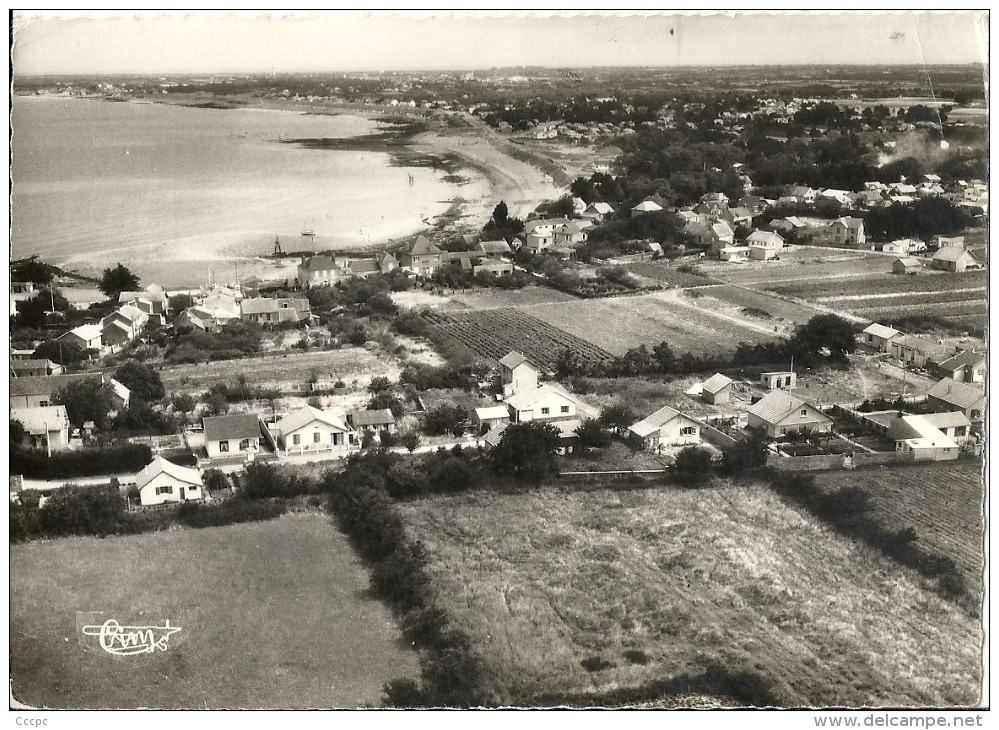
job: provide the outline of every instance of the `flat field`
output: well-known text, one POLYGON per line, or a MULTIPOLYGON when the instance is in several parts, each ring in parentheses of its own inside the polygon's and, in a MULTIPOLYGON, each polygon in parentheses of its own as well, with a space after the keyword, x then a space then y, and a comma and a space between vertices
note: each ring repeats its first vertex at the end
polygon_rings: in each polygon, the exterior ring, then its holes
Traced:
POLYGON ((605 298, 524 307, 523 310, 557 328, 588 341, 616 355, 622 355, 629 349, 644 344, 650 348, 666 340, 676 353, 719 354, 733 351, 740 341, 755 343, 774 339, 773 325, 752 317, 742 317, 720 311, 707 298, 691 298, 676 290, 636 296, 605 298))
POLYGON ((558 290, 540 286, 529 286, 516 290, 504 290, 495 288, 479 289, 466 293, 457 293, 452 298, 450 308, 487 309, 553 302, 577 301, 577 297, 558 290))
POLYGON ((885 255, 857 252, 798 248, 782 252, 780 261, 734 263, 707 261, 698 265, 703 274, 731 284, 753 286, 782 281, 811 281, 821 279, 848 279, 856 276, 890 273, 893 259, 885 255))
POLYGON ((267 522, 192 530, 184 529, 117 538, 69 538, 15 545, 10 548, 11 612, 10 616, 12 699, 39 708, 349 708, 380 704, 382 684, 399 676, 418 676, 417 656, 402 644, 400 631, 385 606, 367 597, 368 575, 346 540, 325 516, 298 513, 267 522), (76 611, 98 611, 134 617, 141 610, 180 627, 165 651, 120 658, 78 644, 76 611))
MULTIPOLYGON (((796 325, 805 323, 814 316, 825 313, 820 310, 799 303, 787 301, 764 291, 727 285, 700 288, 696 291, 698 295, 718 300, 739 310, 743 315, 755 320, 766 322, 760 315, 742 310, 756 310, 767 313, 775 320, 796 325)), ((707 299, 701 301, 707 304, 707 299)))
POLYGON ((431 319, 438 331, 469 348, 479 356, 497 361, 513 350, 519 351, 544 369, 553 369, 556 361, 565 349, 572 350, 585 361, 602 361, 610 358, 611 354, 596 344, 550 324, 520 309, 508 308, 432 312, 431 319))
MULTIPOLYGON (((919 576, 871 549, 844 538, 784 502, 762 486, 722 486, 698 490, 657 487, 638 489, 562 489, 552 486, 515 494, 476 492, 416 500, 399 506, 411 533, 428 551, 435 604, 472 639, 472 648, 498 701, 524 705, 544 701, 599 702, 627 690, 631 702, 671 705, 670 681, 704 676, 705 667, 720 666, 742 686, 764 686, 774 702, 783 706, 899 706, 972 704, 979 700, 981 627, 974 619, 926 588, 919 576)), ((718 689, 716 698, 733 689, 718 689)))
POLYGON ((684 288, 704 286, 718 283, 717 280, 711 278, 706 275, 702 276, 677 270, 676 267, 662 262, 648 261, 623 265, 628 271, 641 276, 677 287, 684 288))
POLYGON ((861 487, 871 498, 874 506, 874 516, 896 529, 911 527, 917 532, 917 543, 929 552, 945 556, 954 560, 972 589, 982 585, 984 518, 983 508, 984 490, 979 461, 961 460, 926 465, 858 470, 851 472, 825 472, 817 475, 816 482, 820 488, 832 491, 845 486, 861 487))

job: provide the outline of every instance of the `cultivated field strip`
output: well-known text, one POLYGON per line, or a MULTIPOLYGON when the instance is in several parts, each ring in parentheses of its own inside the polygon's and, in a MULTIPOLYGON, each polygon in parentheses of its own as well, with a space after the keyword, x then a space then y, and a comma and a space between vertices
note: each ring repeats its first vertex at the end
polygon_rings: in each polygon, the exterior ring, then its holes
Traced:
POLYGON ((497 361, 513 350, 519 351, 540 367, 551 370, 564 351, 570 350, 585 362, 606 361, 612 359, 612 353, 582 338, 573 335, 519 309, 511 308, 496 308, 487 310, 436 312, 430 313, 430 319, 439 332, 467 347, 481 357, 497 361))
POLYGON ((816 480, 821 489, 832 490, 847 486, 859 486, 871 497, 876 517, 894 529, 915 528, 920 545, 929 551, 953 559, 971 587, 980 587, 982 583, 984 516, 982 508, 984 491, 980 470, 981 464, 975 460, 890 469, 862 470, 818 474, 816 480))
POLYGON ((799 297, 810 301, 822 301, 832 297, 857 296, 872 296, 886 294, 908 294, 942 292, 980 288, 983 292, 987 284, 987 271, 976 272, 928 274, 913 276, 886 274, 870 276, 857 276, 849 278, 782 283, 778 281, 762 284, 764 288, 782 295, 799 297))
POLYGON ((791 302, 780 298, 768 292, 727 285, 702 287, 698 291, 702 296, 714 298, 741 308, 757 309, 767 312, 776 319, 781 319, 798 324, 804 324, 812 317, 825 312, 795 302, 791 302))
POLYGON ((872 320, 887 319, 893 319, 900 316, 917 315, 942 316, 952 321, 955 317, 969 316, 978 316, 983 322, 988 312, 988 303, 983 299, 930 303, 901 303, 893 305, 886 305, 863 307, 852 307, 845 310, 872 320))

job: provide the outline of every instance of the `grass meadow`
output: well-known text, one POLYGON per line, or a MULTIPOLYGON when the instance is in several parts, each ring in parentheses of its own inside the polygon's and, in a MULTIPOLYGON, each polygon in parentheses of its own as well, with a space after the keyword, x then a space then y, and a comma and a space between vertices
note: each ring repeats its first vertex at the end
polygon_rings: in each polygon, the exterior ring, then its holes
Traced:
MULTIPOLYGON (((664 686, 681 695, 686 681, 718 666, 741 677, 740 683, 766 687, 773 704, 785 706, 940 706, 972 704, 979 700, 981 629, 979 623, 934 593, 918 575, 865 546, 843 538, 761 486, 724 485, 693 491, 665 486, 624 490, 543 488, 517 494, 475 492, 417 500, 400 506, 410 532, 428 551, 434 600, 454 625, 472 637, 472 651, 499 703, 526 705, 556 701, 585 704, 591 698, 629 697, 628 704, 677 704, 662 695, 664 686)), ((724 686, 713 701, 726 704, 724 686)))
POLYGON ((272 521, 198 530, 183 529, 116 538, 70 538, 13 545, 10 550, 12 700, 32 706, 51 708, 349 708, 380 704, 383 684, 393 678, 418 675, 418 657, 402 643, 400 631, 385 605, 368 597, 368 574, 347 541, 327 518, 314 513, 289 515, 272 521), (102 611, 111 616, 155 615, 183 629, 171 638, 168 650, 122 658, 79 645, 75 612, 102 611))

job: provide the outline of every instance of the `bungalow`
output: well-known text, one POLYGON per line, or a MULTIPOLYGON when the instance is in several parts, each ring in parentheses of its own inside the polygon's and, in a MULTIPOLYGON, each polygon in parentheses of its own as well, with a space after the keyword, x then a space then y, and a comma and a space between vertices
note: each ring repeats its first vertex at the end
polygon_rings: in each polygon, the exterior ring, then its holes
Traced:
POLYGON ((851 206, 853 202, 850 191, 829 188, 831 189, 825 189, 818 193, 817 197, 826 200, 832 200, 837 202, 841 205, 847 207, 851 206))
POLYGON ((22 408, 10 408, 9 417, 11 421, 18 421, 24 428, 23 446, 30 448, 54 450, 69 447, 69 431, 70 423, 65 405, 46 405, 46 406, 22 408))
POLYGON ((985 381, 986 361, 985 353, 963 350, 937 363, 933 363, 933 367, 938 377, 947 378, 961 382, 981 383, 985 381))
POLYGON ((892 253, 902 255, 920 250, 925 250, 925 244, 921 241, 916 241, 907 238, 905 239, 897 239, 881 245, 880 250, 885 253, 892 253))
POLYGON ((697 421, 668 406, 665 406, 644 419, 630 426, 628 430, 628 438, 636 447, 653 451, 660 451, 665 447, 700 443, 700 425, 697 421))
POLYGON ((260 298, 244 299, 240 304, 240 318, 244 321, 271 324, 302 321, 310 318, 311 312, 309 301, 303 298, 276 298, 258 297, 260 298))
POLYGON ((750 254, 750 248, 746 246, 739 246, 733 245, 731 246, 725 246, 719 249, 718 253, 720 260, 724 261, 739 262, 744 262, 749 260, 750 254))
POLYGON ((515 268, 511 262, 501 260, 494 258, 484 258, 477 264, 473 264, 473 273, 477 274, 481 272, 485 272, 498 275, 511 274, 515 268))
POLYGON ((730 402, 732 387, 734 381, 721 373, 716 373, 707 380, 701 385, 701 396, 704 401, 711 404, 720 404, 730 402))
POLYGON ((161 457, 157 457, 137 475, 136 480, 141 505, 146 506, 189 501, 199 501, 205 498, 201 474, 198 470, 177 465, 161 457))
POLYGON ((297 283, 300 288, 307 288, 315 286, 332 285, 338 281, 342 273, 332 257, 327 255, 316 255, 303 260, 297 267, 297 283))
POLYGON ((363 278, 380 273, 379 261, 375 258, 365 258, 363 259, 354 259, 349 261, 345 267, 345 273, 349 276, 355 276, 363 278))
POLYGON ((930 246, 935 249, 953 247, 962 249, 965 248, 965 236, 960 236, 948 237, 940 235, 935 235, 930 238, 930 246))
POLYGON ((787 233, 804 233, 811 227, 808 221, 796 216, 790 216, 785 218, 775 219, 771 221, 770 226, 775 229, 787 233))
POLYGON ((102 347, 102 331, 100 326, 93 324, 85 324, 77 327, 61 335, 55 339, 63 340, 72 344, 83 350, 100 350, 102 347))
POLYGON ((771 391, 781 389, 793 389, 796 384, 796 374, 792 371, 776 371, 760 373, 760 386, 771 391))
POLYGON ((151 284, 141 291, 120 292, 118 300, 119 305, 129 304, 141 310, 149 316, 158 316, 163 324, 163 318, 170 314, 169 307, 169 299, 163 288, 155 284, 151 284))
POLYGON ((509 423, 510 419, 509 409, 505 406, 493 406, 475 408, 473 417, 476 427, 476 432, 480 434, 484 434, 493 428, 500 425, 509 423))
POLYGON ((495 256, 510 255, 512 252, 510 245, 504 240, 494 240, 490 241, 481 241, 476 245, 474 250, 478 251, 483 254, 490 256, 495 256))
POLYGON ((770 438, 778 438, 789 433, 804 431, 823 432, 832 431, 832 422, 830 418, 808 403, 783 390, 775 390, 748 408, 748 427, 763 429, 770 438))
POLYGON ((608 204, 604 202, 596 202, 588 205, 586 209, 581 213, 581 217, 588 218, 595 220, 606 220, 614 213, 614 209, 608 204))
POLYGON ((54 363, 48 359, 23 359, 21 360, 11 360, 10 364, 11 376, 16 377, 45 376, 62 374, 63 366, 54 363))
POLYGON ((922 268, 922 263, 919 259, 912 257, 902 257, 895 260, 892 265, 892 272, 895 274, 915 274, 920 272, 922 268))
POLYGON ((757 230, 753 232, 747 237, 746 242, 749 248, 749 255, 751 259, 758 260, 768 260, 778 257, 781 250, 785 243, 783 237, 777 233, 757 230))
POLYGON ((852 245, 863 245, 866 241, 866 236, 864 228, 864 219, 856 217, 841 217, 829 224, 829 231, 832 235, 834 244, 843 246, 852 245))
POLYGON ((347 421, 356 432, 369 432, 373 433, 382 430, 386 430, 390 433, 395 432, 395 418, 390 409, 356 410, 347 413, 347 421))
POLYGON ((967 441, 971 436, 971 422, 964 413, 957 411, 946 412, 923 414, 922 418, 939 430, 946 436, 960 443, 967 441))
POLYGON ((753 210, 739 206, 739 207, 729 209, 732 224, 736 226, 743 225, 748 227, 752 225, 752 220, 755 214, 753 210))
POLYGON ((747 195, 739 199, 737 203, 737 207, 747 209, 751 211, 755 214, 759 213, 766 209, 767 205, 767 201, 760 196, 747 195))
POLYGON ((902 360, 904 364, 922 368, 931 360, 936 360, 942 358, 947 349, 945 346, 933 341, 913 335, 902 334, 892 340, 889 346, 891 355, 902 360))
POLYGON ((783 197, 793 199, 794 202, 810 204, 814 203, 816 199, 816 191, 806 186, 790 186, 783 197))
POLYGON ((895 443, 897 452, 913 452, 915 459, 939 461, 957 459, 959 452, 959 445, 921 415, 902 415, 891 423, 889 432, 895 443))
POLYGON ((875 323, 862 330, 860 341, 864 344, 868 345, 880 352, 888 353, 890 349, 890 343, 893 339, 902 335, 901 332, 891 327, 875 323))
POLYGON ((538 388, 539 369, 523 355, 515 350, 505 356, 499 361, 501 372, 502 393, 506 398, 520 393, 532 391, 538 388))
POLYGON ((954 247, 945 247, 937 250, 932 259, 931 266, 934 268, 950 272, 962 272, 969 268, 975 268, 979 267, 979 262, 971 252, 962 248, 954 247))
POLYGON ((223 457, 244 454, 250 456, 260 451, 261 427, 257 414, 233 414, 223 416, 203 418, 203 427, 207 454, 209 458, 223 457))
POLYGON ((927 401, 931 407, 938 411, 947 412, 958 410, 965 414, 973 425, 979 425, 983 423, 986 405, 985 394, 980 388, 970 384, 949 379, 942 379, 927 391, 927 401))
POLYGON ((197 319, 201 321, 211 320, 218 326, 227 324, 233 320, 239 319, 241 315, 240 302, 241 297, 237 298, 228 293, 222 292, 216 292, 206 297, 187 310, 191 319, 197 319))
POLYGON ((425 237, 420 235, 399 253, 400 266, 420 275, 430 276, 438 270, 443 264, 443 252, 425 237))
POLYGON ((308 406, 305 406, 284 417, 274 425, 272 432, 279 447, 287 453, 303 453, 313 451, 326 451, 347 450, 356 443, 356 435, 343 418, 335 414, 308 406))
POLYGON ((511 423, 521 423, 531 421, 552 421, 594 417, 598 414, 590 407, 557 385, 549 383, 527 391, 519 392, 506 400, 511 423))

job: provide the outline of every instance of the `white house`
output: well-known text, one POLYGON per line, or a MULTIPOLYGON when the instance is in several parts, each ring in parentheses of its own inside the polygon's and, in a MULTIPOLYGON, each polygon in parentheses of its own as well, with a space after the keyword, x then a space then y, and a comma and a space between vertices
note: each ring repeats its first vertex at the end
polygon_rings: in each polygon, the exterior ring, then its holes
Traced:
POLYGON ((85 324, 77 327, 59 336, 57 339, 61 339, 71 343, 83 350, 93 349, 94 350, 100 350, 102 346, 102 332, 101 327, 95 324, 85 324))
POLYGON ((753 232, 747 237, 746 242, 749 248, 749 257, 755 260, 768 260, 779 256, 779 254, 785 243, 783 237, 777 233, 757 230, 753 232))
POLYGON ((537 388, 539 372, 537 367, 522 354, 516 351, 511 351, 499 361, 501 368, 502 390, 504 396, 509 397, 519 393, 531 391, 537 388))
POLYGON ((694 444, 700 443, 700 425, 697 421, 668 406, 664 407, 629 427, 628 438, 637 446, 647 450, 660 451, 663 447, 694 444))
POLYGON ((261 435, 259 417, 254 414, 233 414, 223 416, 203 418, 203 423, 207 454, 209 458, 255 454, 259 452, 261 435))
POLYGON ((65 448, 69 446, 69 428, 70 424, 65 406, 61 405, 18 408, 11 408, 9 412, 11 421, 15 420, 21 423, 24 428, 24 438, 21 445, 29 448, 46 449, 52 450, 65 448))
POLYGON ((952 439, 921 415, 903 415, 891 423, 890 432, 896 443, 896 452, 913 452, 915 460, 932 460, 936 461, 957 459, 959 454, 959 445, 952 439))
POLYGON ((176 465, 161 457, 157 457, 137 475, 136 484, 139 490, 140 504, 145 506, 203 500, 205 495, 200 472, 196 469, 176 465))
POLYGON ((476 431, 480 434, 484 433, 499 425, 509 423, 510 419, 510 414, 507 406, 499 406, 482 407, 474 409, 474 420, 476 424, 476 431))
POLYGON ((303 453, 313 451, 345 451, 357 443, 356 434, 343 418, 335 414, 308 406, 304 406, 281 419, 275 425, 272 432, 279 446, 286 453, 303 453))
POLYGON ((833 428, 831 419, 806 402, 782 390, 774 390, 747 410, 749 427, 763 429, 770 438, 778 438, 786 434, 800 431, 827 432, 833 428))
POLYGON ((519 392, 506 400, 511 423, 520 423, 532 421, 548 421, 593 418, 598 414, 589 406, 557 385, 548 383, 528 391, 519 392))
POLYGON ((854 217, 841 217, 832 222, 829 227, 834 243, 838 245, 859 245, 866 243, 866 236, 864 228, 864 222, 862 218, 854 217))
POLYGON ((861 342, 875 349, 880 352, 888 352, 890 348, 890 344, 893 339, 902 336, 903 333, 889 326, 874 323, 865 328, 862 333, 860 338, 861 342))

